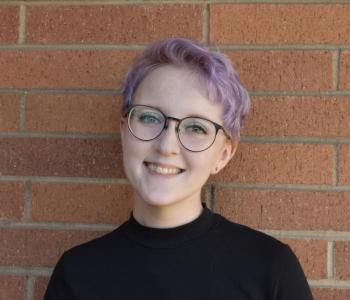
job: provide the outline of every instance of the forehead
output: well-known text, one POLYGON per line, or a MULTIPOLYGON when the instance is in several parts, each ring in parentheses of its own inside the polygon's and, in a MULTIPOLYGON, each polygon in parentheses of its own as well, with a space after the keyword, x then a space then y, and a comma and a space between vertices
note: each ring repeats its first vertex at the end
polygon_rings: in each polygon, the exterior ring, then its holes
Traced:
POLYGON ((140 104, 152 106, 161 110, 166 114, 174 117, 181 118, 195 115, 204 117, 217 122, 221 125, 222 113, 222 108, 220 104, 214 102, 209 98, 207 90, 199 75, 187 68, 170 65, 166 65, 158 68, 150 72, 143 80, 135 92, 133 104, 140 104))

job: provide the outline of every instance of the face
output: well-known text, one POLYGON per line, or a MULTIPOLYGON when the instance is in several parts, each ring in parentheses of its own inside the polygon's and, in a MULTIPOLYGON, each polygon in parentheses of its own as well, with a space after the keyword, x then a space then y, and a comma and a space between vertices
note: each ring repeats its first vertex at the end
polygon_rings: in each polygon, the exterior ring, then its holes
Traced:
MULTIPOLYGON (((183 201, 200 201, 201 189, 210 175, 218 172, 227 164, 234 154, 237 145, 229 140, 220 129, 217 135, 214 144, 203 152, 191 152, 183 147, 178 140, 175 129, 176 121, 169 120, 169 126, 156 139, 149 141, 142 141, 133 136, 128 128, 126 119, 121 119, 121 130, 124 170, 135 191, 135 201, 141 201, 146 204, 154 206, 175 205, 183 201)), ((146 76, 137 89, 134 98, 133 104, 150 106, 158 109, 168 116, 180 119, 191 116, 199 116, 222 125, 222 105, 211 103, 196 74, 187 69, 168 65, 156 69, 146 76)))

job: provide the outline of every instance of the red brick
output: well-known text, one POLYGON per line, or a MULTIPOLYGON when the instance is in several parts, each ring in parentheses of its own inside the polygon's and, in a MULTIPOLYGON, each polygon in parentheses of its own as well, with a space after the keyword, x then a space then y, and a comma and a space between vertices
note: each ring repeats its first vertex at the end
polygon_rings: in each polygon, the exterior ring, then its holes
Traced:
POLYGON ((312 295, 313 293, 314 300, 346 300, 350 299, 350 289, 340 289, 320 288, 313 288, 312 291, 312 295))
POLYGON ((231 161, 222 172, 212 178, 212 181, 250 183, 280 183, 303 184, 332 184, 333 147, 330 145, 304 144, 257 144, 243 143, 238 146, 237 153, 231 161))
POLYGON ((22 218, 24 209, 24 185, 20 183, 6 182, 0 182, 0 220, 18 220, 22 218))
POLYGON ((350 145, 340 145, 339 148, 339 184, 348 185, 350 184, 350 145))
POLYGON ((350 97, 308 97, 253 97, 250 115, 246 123, 247 125, 241 134, 253 136, 306 136, 329 137, 345 137, 350 136, 350 97))
POLYGON ((65 138, 0 138, 0 169, 3 175, 24 176, 55 176, 78 177, 114 177, 123 177, 121 146, 119 141, 113 140, 65 138))
POLYGON ((30 50, 19 50, 11 51, 10 50, 0 52, 0 69, 8 72, 0 72, 0 88, 106 88, 116 89, 120 83, 122 77, 136 52, 120 51, 66 50, 67 51, 50 50, 46 51, 30 50))
POLYGON ((10 94, 4 94, 0 95, 0 131, 5 131, 9 132, 18 131, 19 129, 19 97, 18 95, 10 94))
POLYGON ((0 278, 0 299, 3 300, 23 300, 24 298, 24 288, 25 282, 24 277, 8 276, 1 275, 0 278))
POLYGON ((237 69, 241 75, 242 81, 250 91, 328 91, 332 89, 332 57, 331 52, 323 51, 237 51, 227 53, 237 66, 237 69))
POLYGON ((185 5, 178 4, 174 5, 98 5, 84 6, 70 5, 60 6, 56 5, 52 6, 28 6, 28 30, 27 38, 29 42, 36 43, 131 43, 145 43, 157 38, 173 36, 182 36, 191 38, 201 40, 202 36, 202 5, 185 5))
POLYGON ((350 241, 338 241, 336 242, 335 243, 335 274, 336 278, 343 280, 350 280, 350 241))
POLYGON ((255 228, 264 229, 287 230, 350 230, 350 207, 348 203, 350 196, 350 192, 317 192, 295 191, 273 190, 256 190, 217 188, 215 196, 215 209, 219 212, 235 222, 242 223, 255 228))
POLYGON ((92 95, 32 94, 27 97, 26 106, 26 129, 30 131, 71 132, 113 133, 119 132, 119 117, 120 113, 119 104, 120 100, 116 96, 108 95, 92 95))
POLYGON ((295 4, 291 5, 281 4, 213 4, 210 8, 211 41, 216 43, 225 44, 314 44, 346 44, 350 42, 350 20, 349 22, 350 9, 350 5, 323 5, 295 4))
POLYGON ((2 5, 0 8, 0 43, 16 43, 18 38, 19 16, 19 7, 17 6, 8 6, 2 5))
POLYGON ((288 244, 294 252, 298 258, 306 276, 309 279, 326 279, 327 273, 327 241, 321 240, 306 240, 286 239, 282 239, 283 242, 288 244))
POLYGON ((350 90, 350 51, 345 51, 341 54, 340 65, 340 74, 339 85, 340 89, 343 89, 350 90))
POLYGON ((49 278, 47 277, 36 277, 34 283, 34 291, 33 300, 40 300, 44 299, 44 295, 49 281, 49 278))
POLYGON ((36 221, 53 221, 68 222, 91 223, 120 223, 128 219, 132 206, 131 199, 133 198, 131 185, 99 185, 93 184, 89 185, 85 184, 61 184, 41 183, 39 184, 33 184, 32 191, 32 219, 36 221))
POLYGON ((54 266, 58 259, 64 251, 76 245, 87 241, 102 235, 106 232, 96 232, 84 230, 59 230, 37 229, 0 229, 0 250, 1 248, 0 259, 2 266, 19 266, 26 267, 33 266, 50 267, 54 266))

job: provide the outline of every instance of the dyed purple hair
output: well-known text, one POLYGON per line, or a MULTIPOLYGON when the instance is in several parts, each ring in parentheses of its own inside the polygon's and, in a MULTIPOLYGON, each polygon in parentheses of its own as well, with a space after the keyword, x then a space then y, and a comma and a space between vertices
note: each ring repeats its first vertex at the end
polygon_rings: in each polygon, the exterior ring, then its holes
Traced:
POLYGON ((166 64, 182 67, 186 67, 197 72, 204 81, 208 92, 209 98, 215 102, 223 105, 223 121, 225 129, 232 137, 239 139, 244 120, 249 110, 250 102, 248 92, 241 84, 237 73, 234 69, 229 58, 220 52, 211 50, 204 46, 190 40, 182 38, 167 38, 152 43, 136 58, 126 75, 122 88, 123 99, 122 114, 126 113, 132 104, 134 94, 138 86, 151 70, 166 64))

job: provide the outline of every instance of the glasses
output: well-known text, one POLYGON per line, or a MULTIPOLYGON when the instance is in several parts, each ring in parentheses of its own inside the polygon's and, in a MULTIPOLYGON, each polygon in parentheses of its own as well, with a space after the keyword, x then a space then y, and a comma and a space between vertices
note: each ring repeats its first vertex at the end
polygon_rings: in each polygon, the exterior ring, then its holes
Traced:
POLYGON ((157 109, 149 106, 141 105, 135 105, 130 108, 124 116, 127 117, 128 128, 133 135, 140 140, 145 141, 150 141, 155 139, 160 136, 164 129, 168 129, 169 119, 177 122, 175 130, 179 141, 184 148, 193 152, 200 152, 209 148, 215 141, 217 133, 221 129, 228 138, 229 136, 221 125, 206 119, 199 117, 187 117, 182 119, 166 116, 164 113, 157 109))

